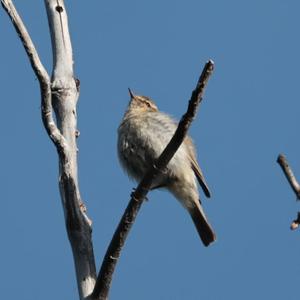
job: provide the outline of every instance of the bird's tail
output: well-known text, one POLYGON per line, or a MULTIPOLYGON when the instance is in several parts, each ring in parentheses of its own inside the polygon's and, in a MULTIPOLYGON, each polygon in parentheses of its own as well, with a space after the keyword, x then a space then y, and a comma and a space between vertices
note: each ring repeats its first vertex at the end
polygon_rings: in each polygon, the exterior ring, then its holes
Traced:
POLYGON ((188 209, 199 235, 204 245, 207 246, 216 240, 216 236, 204 213, 204 212, 200 203, 198 204, 200 205, 194 205, 188 209))

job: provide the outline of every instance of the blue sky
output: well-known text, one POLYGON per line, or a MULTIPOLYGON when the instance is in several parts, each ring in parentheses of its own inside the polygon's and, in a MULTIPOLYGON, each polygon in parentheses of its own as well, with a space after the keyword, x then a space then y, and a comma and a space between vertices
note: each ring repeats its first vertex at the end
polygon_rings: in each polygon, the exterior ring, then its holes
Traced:
MULTIPOLYGON (((171 195, 162 191, 152 192, 142 209, 128 239, 115 273, 111 291, 111 299, 206 299, 210 300, 227 299, 298 299, 300 237, 298 232, 291 232, 288 227, 300 208, 275 159, 281 151, 286 154, 300 181, 298 129, 300 104, 299 95, 300 44, 299 39, 299 1, 260 0, 246 1, 178 1, 131 1, 73 1, 67 5, 74 53, 76 75, 81 80, 81 93, 78 108, 80 137, 79 142, 79 167, 81 192, 93 222, 93 238, 98 268, 117 223, 127 204, 131 190, 136 184, 130 181, 119 166, 116 151, 117 128, 129 100, 127 87, 131 87, 134 92, 152 97, 162 110, 180 119, 204 64, 210 58, 215 61, 216 67, 205 94, 205 98, 190 131, 198 150, 198 156, 212 193, 212 200, 202 200, 208 216, 217 233, 218 241, 209 248, 203 247, 188 215, 171 195)), ((1 239, 0 271, 1 293, 3 299, 21 295, 24 300, 45 299, 76 299, 77 293, 72 256, 65 229, 57 182, 58 175, 56 151, 45 133, 40 116, 39 86, 15 31, 2 9, 0 15, 1 40, 0 73, 2 108, 0 112, 0 126, 2 130, 2 143, 0 159, 1 205, 0 231, 1 239)), ((52 64, 49 32, 43 1, 14 1, 34 41, 44 64, 50 72, 52 64)))

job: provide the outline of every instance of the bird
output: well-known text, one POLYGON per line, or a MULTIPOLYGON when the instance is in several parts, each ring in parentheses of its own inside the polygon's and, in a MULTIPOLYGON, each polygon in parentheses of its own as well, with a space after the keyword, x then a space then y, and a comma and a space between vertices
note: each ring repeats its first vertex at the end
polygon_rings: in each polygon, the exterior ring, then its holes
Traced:
MULTIPOLYGON (((153 100, 146 96, 136 95, 129 89, 130 100, 122 120, 118 128, 118 136, 117 147, 120 164, 130 177, 139 182, 143 177, 148 169, 155 164, 155 162, 169 142, 177 129, 178 123, 166 113, 160 111, 153 100)), ((151 190, 162 188, 166 189, 177 198, 182 205, 188 212, 204 245, 207 246, 216 240, 216 235, 205 214, 200 200, 197 182, 199 183, 205 195, 209 198, 211 194, 197 160, 195 147, 190 136, 186 136, 183 142, 173 157, 168 164, 165 170, 158 175, 152 183, 151 190)))

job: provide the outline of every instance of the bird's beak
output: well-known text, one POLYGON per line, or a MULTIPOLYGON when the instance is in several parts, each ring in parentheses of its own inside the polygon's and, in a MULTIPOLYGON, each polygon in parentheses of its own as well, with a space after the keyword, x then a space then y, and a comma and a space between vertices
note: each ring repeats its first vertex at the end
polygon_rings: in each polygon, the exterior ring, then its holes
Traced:
POLYGON ((134 98, 134 94, 132 92, 130 88, 128 88, 129 94, 132 100, 134 98))

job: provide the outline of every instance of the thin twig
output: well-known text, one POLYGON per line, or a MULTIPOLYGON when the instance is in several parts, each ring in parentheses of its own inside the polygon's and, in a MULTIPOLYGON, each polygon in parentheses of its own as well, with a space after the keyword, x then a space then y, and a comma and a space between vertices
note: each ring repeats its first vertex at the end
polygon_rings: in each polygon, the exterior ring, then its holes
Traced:
POLYGON ((12 1, 10 0, 1 0, 1 4, 9 16, 22 42, 34 71, 39 80, 46 83, 50 81, 47 72, 42 64, 40 60, 37 52, 29 34, 12 1))
POLYGON ((54 121, 52 113, 52 102, 51 85, 49 76, 46 70, 41 62, 35 47, 27 30, 12 1, 10 0, 1 0, 1 3, 11 20, 17 32, 24 47, 33 69, 39 81, 41 90, 41 105, 42 119, 47 132, 49 136, 58 149, 61 149, 65 147, 65 142, 63 137, 57 127, 54 121))
MULTIPOLYGON (((283 171, 287 179, 297 198, 297 200, 300 200, 300 186, 291 168, 288 163, 287 159, 286 158, 283 154, 280 154, 277 159, 278 164, 279 164, 283 171)), ((292 223, 290 227, 292 230, 297 229, 300 223, 300 212, 298 212, 297 217, 292 223)))
POLYGON ((297 217, 295 220, 294 219, 290 227, 292 231, 293 230, 294 230, 298 228, 300 224, 300 212, 298 212, 297 217))
POLYGON ((277 159, 278 164, 280 165, 291 187, 296 195, 297 199, 300 200, 300 186, 291 168, 288 163, 287 159, 286 158, 283 154, 280 154, 277 159))
POLYGON ((142 204, 146 196, 150 189, 152 183, 155 178, 166 166, 182 143, 195 116, 197 108, 202 99, 205 87, 206 87, 208 80, 214 69, 214 64, 210 59, 206 64, 199 79, 196 87, 192 94, 188 107, 187 112, 183 115, 175 133, 171 140, 157 160, 156 164, 149 169, 135 191, 131 194, 131 198, 127 207, 113 236, 104 258, 95 286, 92 296, 93 299, 107 299, 114 271, 127 237, 142 204))

